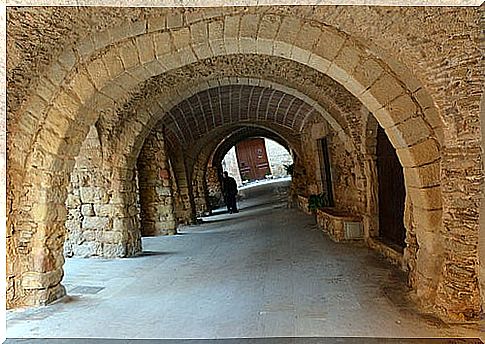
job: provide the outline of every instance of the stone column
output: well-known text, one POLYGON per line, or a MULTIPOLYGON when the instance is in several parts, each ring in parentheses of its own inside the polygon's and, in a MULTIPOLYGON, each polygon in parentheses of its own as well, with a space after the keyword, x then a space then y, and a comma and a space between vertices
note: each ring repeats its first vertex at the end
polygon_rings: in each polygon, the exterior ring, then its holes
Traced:
POLYGON ((69 257, 73 256, 84 257, 98 256, 107 258, 132 256, 141 251, 138 215, 136 204, 136 185, 134 171, 125 167, 116 167, 112 164, 116 157, 112 154, 103 154, 101 143, 96 127, 92 126, 76 160, 75 167, 71 175, 66 204, 68 213, 66 222, 67 236, 64 248, 64 254, 69 257))
POLYGON ((137 163, 139 184, 141 215, 141 232, 143 236, 166 235, 176 234, 176 225, 173 201, 172 181, 163 135, 161 132, 154 132, 147 138, 141 151, 137 163))
POLYGON ((177 150, 172 154, 173 160, 171 160, 171 165, 174 183, 175 183, 177 192, 174 193, 175 199, 174 207, 177 223, 189 224, 195 222, 195 207, 191 184, 188 177, 186 166, 184 162, 184 154, 181 150, 177 150))

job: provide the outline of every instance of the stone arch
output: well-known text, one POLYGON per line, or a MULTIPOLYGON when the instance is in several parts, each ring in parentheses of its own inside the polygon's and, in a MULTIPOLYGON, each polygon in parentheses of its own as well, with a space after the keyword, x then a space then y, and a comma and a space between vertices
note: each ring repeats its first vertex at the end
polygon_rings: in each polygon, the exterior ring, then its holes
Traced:
MULTIPOLYGON (((224 129, 218 133, 218 139, 209 139, 207 145, 200 145, 204 148, 197 153, 197 158, 192 170, 192 180, 206 181, 208 172, 213 168, 219 178, 222 174, 222 170, 220 170, 220 165, 224 156, 230 148, 239 142, 251 137, 257 136, 261 136, 273 139, 284 147, 298 155, 300 154, 300 148, 296 143, 294 139, 290 142, 284 136, 290 134, 282 128, 272 127, 267 125, 250 123, 243 126, 239 125, 232 126, 224 129)), ((206 199, 198 200, 204 213, 209 210, 207 198, 208 193, 205 185, 201 193, 205 195, 206 199)))
MULTIPOLYGON (((373 112, 390 137, 404 166, 412 169, 419 175, 418 168, 439 159, 439 140, 435 137, 432 124, 441 121, 421 109, 418 91, 425 92, 423 88, 417 89, 406 84, 393 69, 367 52, 363 46, 344 33, 318 23, 282 16, 280 21, 265 20, 265 16, 238 16, 223 16, 213 21, 205 19, 171 29, 164 26, 162 30, 147 30, 147 26, 131 23, 126 35, 111 35, 111 45, 96 44, 92 38, 81 44, 80 61, 73 61, 74 52, 68 50, 51 66, 62 69, 62 73, 51 73, 36 91, 36 96, 23 108, 19 126, 29 126, 28 120, 43 124, 30 145, 20 146, 20 134, 13 137, 15 157, 12 161, 12 170, 27 171, 20 176, 25 184, 36 181, 33 186, 25 185, 30 195, 34 195, 45 201, 26 213, 31 217, 24 226, 26 234, 36 227, 33 240, 26 240, 25 245, 30 248, 32 241, 40 244, 31 248, 39 258, 33 266, 27 255, 17 254, 20 260, 16 276, 23 275, 17 286, 25 300, 40 300, 43 304, 61 295, 62 262, 57 259, 59 249, 56 242, 49 239, 61 232, 66 212, 62 210, 66 195, 65 188, 59 188, 58 194, 45 186, 66 185, 65 174, 73 169, 73 160, 88 129, 98 117, 91 109, 103 100, 113 104, 128 97, 129 91, 148 78, 174 68, 192 63, 199 59, 236 53, 280 56, 311 67, 336 80, 373 112), (52 177, 52 172, 61 172, 56 181, 52 177), (46 83, 54 87, 52 91, 45 87, 46 83), (103 58, 110 60, 108 64, 103 58)), ((118 221, 122 227, 128 227, 126 253, 130 254, 140 250, 133 217, 126 209, 133 201, 122 187, 120 192, 111 197, 121 216, 118 221)), ((122 184, 133 179, 132 172, 128 167, 131 162, 120 158, 114 162, 113 180, 122 184)), ((436 210, 435 197, 439 190, 438 186, 432 190, 417 189, 412 198, 429 210, 436 210)), ((151 127, 149 118, 146 123, 139 122, 131 129, 133 134, 140 131, 143 126, 151 127)), ((164 111, 159 105, 153 104, 153 115, 164 111)), ((34 131, 25 131, 28 143, 34 131)), ((18 229, 23 226, 15 223, 18 229)))

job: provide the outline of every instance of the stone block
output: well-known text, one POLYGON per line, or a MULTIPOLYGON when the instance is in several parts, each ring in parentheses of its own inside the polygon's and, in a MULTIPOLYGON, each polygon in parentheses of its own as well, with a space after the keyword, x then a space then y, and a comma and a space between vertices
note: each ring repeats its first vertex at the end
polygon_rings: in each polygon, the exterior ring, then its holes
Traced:
POLYGON ((84 103, 88 101, 91 96, 95 93, 95 89, 94 85, 90 82, 89 78, 82 72, 78 72, 72 79, 69 85, 69 87, 79 99, 79 102, 84 103))
POLYGON ((182 29, 172 31, 171 33, 173 38, 173 43, 176 50, 179 50, 183 48, 188 46, 191 42, 191 34, 189 28, 180 28, 182 29))
POLYGON ((424 116, 425 120, 429 123, 431 127, 435 129, 435 130, 439 128, 442 130, 444 126, 444 124, 438 109, 435 107, 431 107, 424 110, 424 116))
POLYGON ((433 210, 441 209, 442 205, 441 186, 429 187, 431 188, 420 189, 409 187, 407 189, 412 200, 414 206, 419 208, 426 209, 435 209, 433 210))
POLYGON ((322 30, 317 26, 307 22, 302 26, 297 38, 294 44, 305 50, 311 51, 322 33, 322 30))
POLYGON ((417 143, 425 140, 431 136, 431 131, 428 124, 420 117, 413 117, 404 122, 392 127, 386 129, 386 132, 390 140, 395 148, 402 148, 413 145, 417 143))
POLYGON ((239 28, 240 16, 226 16, 224 20, 224 39, 239 37, 239 28))
POLYGON ((282 18, 279 16, 269 14, 271 15, 264 15, 261 19, 260 26, 258 32, 258 38, 260 38, 272 40, 275 38, 282 21, 282 18))
POLYGON ((209 22, 208 27, 209 40, 211 41, 216 40, 223 40, 224 38, 224 21, 220 20, 216 20, 216 21, 209 22))
POLYGON ((353 79, 360 84, 366 89, 370 86, 381 76, 384 71, 383 69, 377 61, 371 58, 367 58, 356 65, 354 70, 352 74, 353 79))
POLYGON ((131 231, 133 228, 133 219, 128 217, 124 217, 126 218, 114 218, 113 221, 113 231, 131 231))
POLYGON ((21 281, 23 289, 44 289, 50 286, 53 286, 59 284, 63 276, 63 272, 62 267, 55 270, 47 272, 33 272, 31 271, 23 273, 21 281))
POLYGON ((107 68, 110 75, 113 78, 119 75, 124 72, 123 62, 122 62, 121 58, 117 49, 111 49, 107 51, 107 53, 102 56, 104 63, 107 68))
POLYGON ((178 28, 182 27, 183 23, 183 14, 179 12, 177 13, 172 12, 166 16, 166 27, 169 29, 178 28))
POLYGON ((414 220, 417 230, 422 231, 428 232, 439 233, 442 227, 442 210, 440 209, 434 210, 422 209, 414 206, 413 212, 414 220))
POLYGON ((295 42, 297 36, 300 30, 302 23, 298 18, 289 16, 284 18, 282 22, 278 33, 276 37, 276 41, 285 42, 291 44, 295 42))
POLYGON ((101 233, 100 233, 98 237, 100 242, 105 243, 111 243, 118 244, 123 242, 123 233, 118 231, 105 231, 101 233))
POLYGON ((415 167, 424 165, 433 162, 437 161, 440 157, 439 149, 436 141, 432 139, 427 140, 410 147, 397 150, 398 157, 403 167, 415 167))
POLYGON ((52 101, 51 100, 54 94, 57 89, 47 78, 40 78, 37 85, 36 94, 48 103, 52 101))
POLYGON ((311 52, 307 50, 302 49, 296 46, 293 46, 291 52, 291 58, 303 64, 307 64, 310 58, 310 56, 311 52))
POLYGON ((81 207, 81 212, 83 216, 95 216, 94 209, 92 204, 83 204, 81 207))
POLYGON ((419 167, 409 168, 404 168, 404 175, 407 186, 418 188, 423 188, 440 185, 441 180, 440 171, 440 164, 438 160, 437 162, 423 166, 419 167))
POLYGON ((112 258, 125 257, 127 254, 126 246, 124 244, 118 243, 114 244, 108 243, 104 243, 102 249, 102 256, 108 258, 112 258))
POLYGON ((110 228, 110 220, 108 217, 86 216, 85 218, 84 216, 82 223, 82 227, 83 229, 102 230, 106 230, 110 228))
POLYGON ((101 217, 108 217, 113 216, 113 206, 110 204, 94 204, 94 207, 93 205, 95 215, 101 217))
POLYGON ((58 61, 61 66, 67 71, 68 71, 72 68, 73 68, 77 61, 76 56, 73 50, 71 49, 65 49, 59 57, 58 61))
POLYGON ((156 191, 159 196, 171 196, 172 194, 171 188, 169 187, 164 187, 160 186, 156 188, 156 191))
POLYGON ((308 61, 308 66, 322 72, 323 73, 327 74, 328 68, 330 67, 331 63, 331 62, 313 53, 312 53, 308 61))
POLYGON ((404 90, 402 86, 395 77, 387 73, 383 73, 380 77, 371 87, 369 91, 378 102, 383 106, 388 104, 395 99, 400 95, 404 93, 404 90))
POLYGON ((248 54, 252 54, 256 53, 257 46, 256 43, 256 39, 248 38, 241 38, 239 41, 239 50, 241 53, 248 54))
POLYGON ((148 62, 152 61, 156 58, 155 53, 155 49, 152 37, 152 35, 145 35, 141 36, 137 36, 135 40, 141 63, 144 64, 148 62))
POLYGON ((81 231, 81 220, 79 219, 72 219, 70 220, 66 220, 65 224, 66 228, 69 233, 79 231, 81 231))
POLYGON ((95 187, 81 187, 80 190, 80 194, 81 200, 83 204, 88 203, 107 203, 108 201, 109 196, 108 195, 103 188, 95 187))
POLYGON ((66 201, 66 207, 69 208, 76 208, 80 206, 81 204, 81 200, 79 196, 77 195, 72 194, 68 194, 66 201))
POLYGON ((157 31, 164 29, 165 29, 166 25, 166 20, 165 16, 160 16, 154 17, 156 16, 150 16, 147 21, 148 32, 152 32, 157 31))
POLYGON ((138 52, 134 43, 135 42, 129 41, 125 41, 127 42, 124 42, 118 46, 118 50, 125 70, 132 68, 140 64, 139 55, 138 57, 138 52))
POLYGON ((98 242, 94 242, 93 241, 89 242, 86 242, 80 245, 77 245, 73 246, 73 255, 79 257, 86 258, 94 256, 100 256, 102 253, 102 244, 98 242))
POLYGON ((87 60, 87 59, 95 50, 95 46, 94 41, 93 41, 91 36, 87 36, 87 37, 78 42, 78 43, 75 47, 82 59, 87 60))
POLYGON ((92 81, 98 90, 101 90, 104 86, 110 79, 110 76, 101 58, 97 58, 97 59, 91 61, 87 65, 87 69, 92 81))
POLYGON ((376 111, 374 113, 381 126, 384 128, 388 128, 404 122, 417 114, 418 110, 412 98, 405 94, 398 97, 388 104, 383 108, 376 111))
POLYGON ((320 36, 318 40, 313 49, 313 53, 327 60, 332 61, 337 55, 340 49, 344 43, 346 39, 341 35, 328 29, 325 29, 320 36))
POLYGON ((273 53, 273 42, 272 40, 262 39, 258 37, 257 42, 256 40, 257 48, 256 47, 258 55, 259 54, 268 55, 272 55, 273 53))
POLYGON ((275 41, 274 46, 274 54, 277 56, 288 58, 291 56, 292 46, 293 45, 287 44, 289 43, 279 41, 275 41))
POLYGON ((191 40, 192 44, 204 44, 208 42, 208 26, 206 22, 198 22, 190 27, 191 40))
POLYGON ((97 241, 99 234, 103 232, 102 231, 94 230, 83 229, 82 233, 80 233, 80 237, 78 242, 76 243, 81 244, 87 242, 92 242, 97 241))
POLYGON ((260 16, 255 14, 246 14, 241 17, 239 36, 239 37, 250 38, 256 39, 258 31, 258 26, 260 18, 260 16))

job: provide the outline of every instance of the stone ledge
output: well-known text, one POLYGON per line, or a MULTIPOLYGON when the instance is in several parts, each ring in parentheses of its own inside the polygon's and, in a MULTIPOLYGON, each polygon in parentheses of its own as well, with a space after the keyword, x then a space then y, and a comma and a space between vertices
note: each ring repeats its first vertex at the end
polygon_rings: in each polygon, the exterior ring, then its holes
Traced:
POLYGON ((344 241, 363 240, 364 238, 363 229, 362 231, 362 235, 357 237, 349 237, 349 235, 346 231, 345 226, 346 223, 355 223, 359 225, 362 230, 362 220, 360 216, 354 215, 342 210, 338 210, 331 208, 326 208, 324 209, 318 209, 316 212, 316 217, 317 223, 319 228, 323 230, 333 241, 338 242, 344 241))
POLYGON ((373 250, 379 253, 383 256, 392 264, 398 266, 401 270, 406 270, 404 260, 404 255, 390 246, 381 241, 376 238, 368 238, 366 241, 368 246, 373 250))

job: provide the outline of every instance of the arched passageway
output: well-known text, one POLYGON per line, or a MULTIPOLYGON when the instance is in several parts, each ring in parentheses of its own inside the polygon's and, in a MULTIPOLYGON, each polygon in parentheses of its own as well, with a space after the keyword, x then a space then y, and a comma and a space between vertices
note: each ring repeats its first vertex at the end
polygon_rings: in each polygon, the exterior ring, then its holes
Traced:
POLYGON ((330 233, 337 240, 356 233, 368 246, 384 254, 406 271, 408 282, 421 308, 447 319, 472 320, 481 316, 483 301, 480 295, 479 217, 481 175, 481 138, 479 114, 482 76, 480 66, 479 31, 479 8, 419 8, 288 7, 120 9, 115 14, 101 8, 11 8, 8 12, 8 46, 11 51, 8 64, 8 143, 7 302, 9 307, 45 305, 66 294, 62 283, 64 254, 111 258, 137 256, 142 250, 142 235, 175 234, 178 225, 195 223, 197 214, 207 209, 206 180, 207 168, 220 147, 243 130, 272 134, 294 152, 295 161, 290 203, 307 211, 311 196, 328 197, 331 191, 333 210, 316 212, 324 231, 339 227, 341 233, 330 233), (379 227, 378 178, 376 163, 376 137, 379 124, 384 130, 403 170, 405 187, 404 224, 406 239, 402 254, 379 240, 384 229, 379 227), (26 30, 43 44, 21 45, 26 30), (430 38, 425 42, 415 38, 424 35, 430 38), (33 19, 25 24, 25 15, 33 19))

